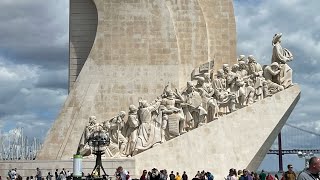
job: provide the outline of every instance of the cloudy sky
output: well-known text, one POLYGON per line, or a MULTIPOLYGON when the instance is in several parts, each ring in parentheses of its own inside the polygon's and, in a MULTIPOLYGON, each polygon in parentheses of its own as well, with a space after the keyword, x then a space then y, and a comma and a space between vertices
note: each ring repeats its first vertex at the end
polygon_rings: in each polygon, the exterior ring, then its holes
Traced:
MULTIPOLYGON (((27 135, 43 138, 56 117, 67 95, 68 78, 68 1, 54 0, 0 0, 0 7, 0 106, 0 130, 4 133, 16 127, 23 127, 27 135)), ((295 59, 289 64, 294 71, 294 82, 299 83, 302 90, 302 95, 300 101, 289 119, 288 123, 320 134, 320 113, 319 109, 320 94, 319 90, 320 86, 320 16, 318 10, 320 0, 235 0, 234 5, 237 24, 238 46, 238 54, 253 54, 262 65, 270 63, 272 48, 271 44, 272 36, 278 32, 283 32, 282 45, 292 51, 295 59)), ((319 137, 306 134, 287 126, 283 129, 284 148, 319 147, 319 137), (311 139, 306 141, 301 137, 311 139)), ((276 156, 269 155, 260 167, 277 170, 276 156), (274 163, 274 167, 269 165, 274 163)), ((291 156, 284 156, 285 164, 292 161, 297 168, 303 167, 303 161, 291 156)))

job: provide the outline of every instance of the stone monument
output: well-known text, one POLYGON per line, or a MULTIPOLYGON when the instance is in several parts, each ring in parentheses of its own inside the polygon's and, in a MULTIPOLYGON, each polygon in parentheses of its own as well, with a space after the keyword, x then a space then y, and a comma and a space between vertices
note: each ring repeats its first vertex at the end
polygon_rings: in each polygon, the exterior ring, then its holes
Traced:
POLYGON ((140 97, 150 102, 162 92, 164 86, 168 81, 173 88, 180 89, 184 88, 194 68, 214 60, 214 68, 219 67, 224 63, 234 64, 236 60, 236 42, 235 19, 233 9, 233 2, 229 0, 217 0, 203 1, 193 0, 187 1, 161 0, 70 0, 70 93, 57 119, 54 123, 44 143, 42 151, 38 154, 38 159, 69 159, 74 153, 89 116, 95 115, 98 121, 102 122, 124 110, 128 110, 128 105, 137 103, 140 97))
POLYGON ((92 149, 88 144, 90 135, 97 129, 111 139, 109 144, 105 147, 104 158, 122 162, 123 158, 134 162, 134 175, 138 175, 145 169, 159 168, 194 173, 198 170, 209 170, 219 179, 231 168, 256 170, 299 99, 301 89, 292 83, 292 69, 286 64, 293 59, 292 53, 280 45, 281 34, 276 34, 272 40, 273 50, 272 61, 270 65, 261 66, 253 55, 241 55, 236 59, 236 43, 235 20, 233 12, 233 4, 231 0, 192 0, 186 1, 158 0, 70 0, 70 93, 57 119, 51 129, 37 158, 39 160, 68 160, 76 153, 90 157, 92 149), (247 131, 241 132, 236 130, 244 126, 247 131))

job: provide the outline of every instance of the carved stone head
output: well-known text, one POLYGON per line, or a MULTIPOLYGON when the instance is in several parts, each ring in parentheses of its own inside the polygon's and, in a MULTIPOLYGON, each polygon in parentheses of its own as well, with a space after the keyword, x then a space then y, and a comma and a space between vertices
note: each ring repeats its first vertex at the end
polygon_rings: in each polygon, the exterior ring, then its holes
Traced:
POLYGON ((223 71, 225 72, 229 72, 229 65, 227 64, 223 64, 223 71))
POLYGON ((239 61, 245 61, 245 55, 239 55, 238 59, 236 60, 239 61))
POLYGON ((248 58, 249 63, 255 63, 256 61, 253 55, 249 55, 248 58))
POLYGON ((203 85, 203 84, 205 80, 205 78, 203 77, 198 77, 197 80, 197 84, 199 85, 203 85))
POLYGON ((237 72, 239 69, 239 65, 238 64, 234 64, 232 67, 232 72, 237 72))
POLYGON ((273 62, 271 65, 271 68, 274 70, 278 70, 279 68, 279 64, 277 62, 273 62))
POLYGON ((282 33, 278 33, 274 35, 272 42, 272 44, 275 44, 279 42, 280 44, 281 42, 280 38, 282 37, 282 33))
POLYGON ((92 125, 96 124, 96 116, 90 116, 89 119, 89 124, 92 125))
POLYGON ((142 100, 140 103, 140 106, 143 108, 148 107, 148 104, 146 100, 142 100))
POLYGON ((133 113, 137 111, 137 109, 135 105, 130 105, 129 108, 129 113, 133 113))
POLYGON ((124 118, 126 114, 125 111, 120 111, 119 113, 119 117, 124 118))
POLYGON ((209 81, 210 79, 210 74, 208 73, 204 73, 204 77, 206 81, 209 81))
POLYGON ((219 69, 217 72, 217 77, 220 78, 218 77, 223 77, 224 76, 224 72, 223 69, 219 69))
POLYGON ((247 69, 246 68, 246 63, 244 61, 240 61, 238 62, 239 64, 239 70, 247 69))
POLYGON ((174 96, 174 92, 170 89, 166 91, 167 96, 169 97, 173 97, 174 96))

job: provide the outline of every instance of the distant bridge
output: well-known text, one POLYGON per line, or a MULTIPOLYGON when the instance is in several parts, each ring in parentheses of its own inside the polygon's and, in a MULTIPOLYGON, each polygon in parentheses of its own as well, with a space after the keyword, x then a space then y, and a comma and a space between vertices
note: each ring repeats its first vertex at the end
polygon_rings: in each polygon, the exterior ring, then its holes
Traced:
POLYGON ((282 156, 284 155, 291 154, 295 154, 301 157, 306 157, 306 155, 309 156, 315 154, 320 154, 320 134, 316 133, 312 131, 301 128, 291 124, 286 123, 284 127, 283 128, 281 133, 279 133, 277 141, 278 145, 278 149, 273 149, 275 148, 270 149, 267 154, 279 155, 279 171, 281 172, 283 171, 283 167, 282 156), (287 147, 284 150, 283 147, 287 147), (295 147, 296 146, 301 146, 299 147, 295 147))

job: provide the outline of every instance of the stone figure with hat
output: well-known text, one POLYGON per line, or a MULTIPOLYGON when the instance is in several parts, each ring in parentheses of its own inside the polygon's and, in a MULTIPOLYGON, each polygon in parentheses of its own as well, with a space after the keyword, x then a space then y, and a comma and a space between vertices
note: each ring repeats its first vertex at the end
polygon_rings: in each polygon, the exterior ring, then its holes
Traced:
POLYGON ((242 61, 246 63, 245 60, 245 55, 239 55, 239 57, 237 59, 238 62, 242 61))
POLYGON ((293 60, 293 55, 288 49, 284 48, 282 48, 281 43, 281 41, 282 33, 278 33, 274 35, 272 42, 273 48, 272 59, 272 63, 275 62, 276 62, 279 64, 280 72, 279 74, 274 81, 279 84, 283 86, 285 88, 290 87, 292 84, 292 70, 288 65, 287 63, 293 60))

